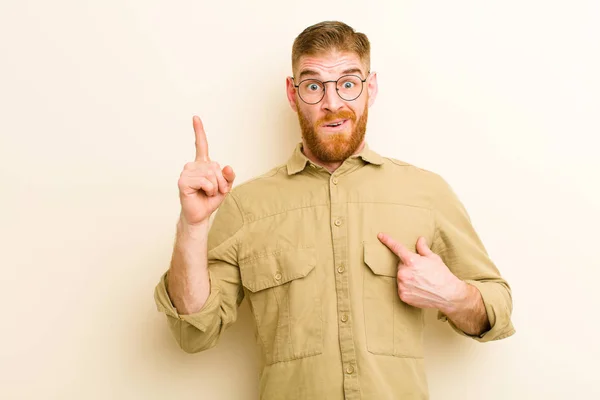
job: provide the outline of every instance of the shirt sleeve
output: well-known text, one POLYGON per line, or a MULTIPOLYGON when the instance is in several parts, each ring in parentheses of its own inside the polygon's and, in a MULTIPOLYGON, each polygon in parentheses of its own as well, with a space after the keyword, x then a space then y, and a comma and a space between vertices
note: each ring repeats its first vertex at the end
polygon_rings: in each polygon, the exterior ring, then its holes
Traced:
POLYGON ((238 308, 244 297, 237 260, 238 246, 243 228, 243 216, 231 191, 221 205, 216 213, 208 235, 208 265, 210 284, 210 295, 201 310, 194 314, 182 315, 178 313, 171 300, 168 293, 168 271, 164 273, 155 289, 154 298, 158 310, 166 315, 170 330, 180 347, 189 354, 209 349, 215 346, 223 333, 236 320, 238 308))
POLYGON ((507 281, 502 278, 497 268, 489 256, 483 244, 475 230, 465 208, 447 182, 438 176, 438 182, 433 201, 436 228, 431 250, 440 256, 453 274, 462 280, 478 289, 481 294, 490 324, 490 329, 480 335, 470 335, 457 328, 442 312, 438 311, 438 319, 448 322, 457 333, 474 339, 481 342, 503 339, 514 334, 515 330, 511 321, 512 305, 512 298, 511 289, 507 281))

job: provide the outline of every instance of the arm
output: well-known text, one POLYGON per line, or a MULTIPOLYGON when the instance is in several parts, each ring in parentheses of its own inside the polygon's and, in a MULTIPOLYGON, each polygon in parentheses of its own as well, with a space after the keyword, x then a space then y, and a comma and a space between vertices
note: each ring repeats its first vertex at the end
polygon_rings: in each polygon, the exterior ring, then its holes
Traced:
POLYGON ((488 256, 472 225, 464 208, 447 184, 438 176, 432 209, 435 219, 435 231, 431 249, 427 243, 425 237, 419 237, 416 244, 417 253, 412 252, 401 243, 385 233, 379 233, 378 237, 400 260, 397 273, 398 295, 403 302, 418 308, 434 308, 439 310, 438 319, 450 319, 450 324, 454 330, 461 334, 483 341, 499 339, 512 335, 514 331, 510 318, 512 303, 510 288, 488 256))
POLYGON ((178 182, 181 210, 171 264, 155 289, 155 301, 159 310, 167 315, 171 330, 181 347, 188 352, 200 351, 214 346, 223 330, 235 320, 237 308, 243 297, 237 266, 237 234, 243 225, 243 217, 230 193, 235 175, 230 167, 221 168, 218 164, 209 160, 207 139, 200 118, 194 117, 193 122, 196 139, 196 161, 186 164, 178 182), (209 217, 219 208, 213 225, 209 232, 209 217))
POLYGON ((453 301, 445 307, 440 308, 440 311, 448 317, 458 329, 469 335, 473 335, 478 336, 490 329, 490 324, 481 294, 478 289, 468 283, 462 282, 453 301))
POLYGON ((192 314, 200 311, 209 296, 210 290, 210 283, 207 264, 208 221, 203 221, 199 226, 191 226, 180 218, 177 227, 177 233, 170 267, 167 280, 168 286, 168 294, 172 301, 174 306, 180 314, 192 314))
POLYGON ((502 276, 488 254, 473 226, 466 210, 452 189, 441 177, 436 176, 438 182, 433 201, 436 228, 431 250, 440 256, 450 271, 464 283, 454 299, 448 306, 439 308, 438 319, 447 320, 452 328, 459 334, 471 337, 482 342, 501 339, 513 335, 515 331, 510 318, 512 311, 512 296, 510 286, 502 276), (482 316, 484 309, 486 318, 482 316))
MULTIPOLYGON (((215 346, 222 334, 237 318, 237 310, 244 296, 237 260, 238 245, 243 233, 243 218, 235 200, 235 190, 226 197, 217 211, 206 242, 206 269, 202 272, 207 274, 208 278, 206 285, 209 289, 207 298, 196 303, 196 297, 190 296, 191 301, 185 300, 187 293, 199 293, 198 289, 184 289, 183 294, 176 294, 170 286, 177 279, 171 279, 171 275, 177 266, 173 262, 170 269, 164 274, 155 290, 155 299, 158 310, 166 314, 170 330, 181 348, 185 351, 191 353, 202 351, 215 346), (184 302, 184 306, 176 306, 175 297, 180 295, 184 302), (179 307, 188 307, 191 312, 187 313, 179 307), (189 304, 196 304, 195 308, 189 304)), ((184 279, 195 274, 183 272, 184 279)), ((181 287, 190 287, 186 280, 181 287)), ((195 249, 191 247, 190 252, 195 253, 195 249)), ((178 250, 174 250, 174 256, 178 250)))

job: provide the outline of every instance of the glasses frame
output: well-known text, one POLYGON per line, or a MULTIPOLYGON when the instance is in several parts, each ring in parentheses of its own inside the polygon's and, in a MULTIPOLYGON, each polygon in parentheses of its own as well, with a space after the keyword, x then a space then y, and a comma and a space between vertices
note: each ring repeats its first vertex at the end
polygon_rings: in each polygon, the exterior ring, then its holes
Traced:
MULTIPOLYGON (((309 78, 302 80, 298 84, 293 86, 297 89, 298 97, 305 103, 311 105, 317 104, 322 101, 325 96, 326 92, 326 83, 335 83, 335 87, 337 95, 344 101, 353 101, 357 99, 361 95, 364 90, 364 84, 370 76, 370 71, 369 71, 366 78, 362 80, 359 75, 353 74, 347 74, 340 77, 336 80, 323 81, 313 78, 309 78), (357 77, 361 82, 361 90, 359 94, 354 98, 350 100, 345 99, 340 95, 339 90, 337 86, 338 81, 348 76, 357 77), (314 81, 321 82, 323 87, 321 98, 317 102, 310 103, 303 99, 298 88, 299 88, 302 83, 308 81, 314 81)), ((292 79, 295 84, 295 79, 292 75, 292 79)))

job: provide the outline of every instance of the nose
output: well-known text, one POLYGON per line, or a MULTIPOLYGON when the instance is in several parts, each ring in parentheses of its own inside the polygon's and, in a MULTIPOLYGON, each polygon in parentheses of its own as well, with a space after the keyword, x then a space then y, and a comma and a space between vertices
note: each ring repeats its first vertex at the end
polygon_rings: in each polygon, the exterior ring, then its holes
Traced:
POLYGON ((339 96, 336 89, 336 82, 329 82, 325 84, 328 85, 326 88, 324 97, 322 101, 322 109, 331 112, 336 112, 344 106, 344 102, 339 96))

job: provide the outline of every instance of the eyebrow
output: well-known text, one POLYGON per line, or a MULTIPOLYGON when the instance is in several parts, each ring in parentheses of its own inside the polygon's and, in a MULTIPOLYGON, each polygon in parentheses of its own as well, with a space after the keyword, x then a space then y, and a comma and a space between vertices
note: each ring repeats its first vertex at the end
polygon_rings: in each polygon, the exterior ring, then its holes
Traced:
MULTIPOLYGON (((301 80, 303 76, 319 76, 320 74, 316 71, 308 69, 306 69, 301 72, 298 77, 298 80, 301 80)), ((361 75, 363 74, 362 73, 361 69, 354 67, 355 68, 351 68, 344 70, 341 74, 343 75, 359 73, 361 75)))

